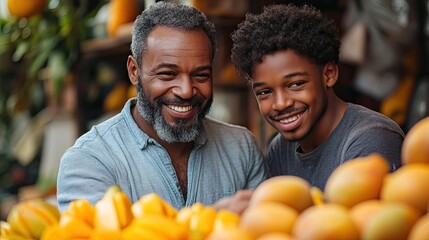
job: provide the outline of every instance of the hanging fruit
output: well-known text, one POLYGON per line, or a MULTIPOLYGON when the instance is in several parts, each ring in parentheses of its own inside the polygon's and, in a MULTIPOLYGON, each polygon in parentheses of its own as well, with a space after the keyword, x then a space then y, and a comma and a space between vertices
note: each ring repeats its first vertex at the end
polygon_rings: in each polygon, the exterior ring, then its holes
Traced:
POLYGON ((46 5, 46 0, 8 0, 7 3, 10 15, 19 18, 28 18, 35 15, 39 14, 45 9, 46 5))
POLYGON ((109 17, 107 21, 107 32, 110 37, 115 37, 117 33, 118 28, 123 25, 134 21, 138 14, 138 6, 135 0, 111 0, 109 8, 109 17))

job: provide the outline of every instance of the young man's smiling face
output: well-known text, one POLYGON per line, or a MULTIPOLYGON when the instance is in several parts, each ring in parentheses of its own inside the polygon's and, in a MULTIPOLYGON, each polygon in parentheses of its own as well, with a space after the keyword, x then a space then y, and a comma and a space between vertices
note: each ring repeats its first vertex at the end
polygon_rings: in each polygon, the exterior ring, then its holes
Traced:
POLYGON ((138 100, 139 113, 150 123, 162 140, 169 142, 187 142, 195 140, 199 132, 202 119, 209 111, 212 101, 212 61, 210 40, 202 30, 188 31, 181 31, 166 27, 156 27, 149 35, 147 41, 147 47, 142 57, 142 65, 137 72, 138 100))
POLYGON ((331 86, 332 82, 327 80, 324 76, 325 67, 312 63, 306 58, 297 54, 291 50, 282 50, 264 56, 261 63, 255 63, 252 78, 253 90, 258 102, 260 110, 266 121, 281 133, 287 140, 294 141, 302 141, 314 134, 317 129, 322 128, 329 120, 325 113, 328 102, 327 88, 331 86))

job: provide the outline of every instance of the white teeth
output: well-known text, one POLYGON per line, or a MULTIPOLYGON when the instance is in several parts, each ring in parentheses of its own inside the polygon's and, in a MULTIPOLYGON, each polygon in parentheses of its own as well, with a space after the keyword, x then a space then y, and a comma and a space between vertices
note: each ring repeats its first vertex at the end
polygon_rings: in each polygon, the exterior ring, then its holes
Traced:
POLYGON ((186 112, 191 110, 192 108, 192 106, 182 106, 172 105, 168 105, 168 109, 169 108, 175 111, 180 112, 186 112))
POLYGON ((298 119, 300 115, 296 115, 294 116, 289 118, 283 119, 278 122, 283 123, 286 124, 284 123, 289 123, 294 121, 298 119))

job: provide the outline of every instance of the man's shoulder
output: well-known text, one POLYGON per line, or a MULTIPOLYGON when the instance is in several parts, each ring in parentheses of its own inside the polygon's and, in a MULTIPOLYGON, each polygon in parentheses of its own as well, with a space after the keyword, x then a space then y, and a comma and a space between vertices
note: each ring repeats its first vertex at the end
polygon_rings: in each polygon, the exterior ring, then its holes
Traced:
POLYGON ((250 130, 243 126, 228 123, 211 118, 206 117, 203 122, 204 126, 204 131, 207 138, 212 140, 215 142, 222 142, 222 144, 233 144, 231 145, 237 144, 242 145, 240 144, 249 145, 256 145, 256 141, 254 135, 250 130))
POLYGON ((98 123, 91 126, 90 130, 85 133, 78 138, 76 142, 75 146, 81 147, 84 145, 99 144, 100 141, 105 142, 107 138, 110 138, 111 134, 113 131, 117 132, 116 130, 125 127, 120 124, 125 121, 124 120, 124 115, 123 117, 121 113, 118 114, 110 117, 98 123))
POLYGON ((207 130, 212 131, 222 132, 229 133, 233 134, 237 132, 250 133, 248 129, 246 127, 239 125, 233 124, 218 120, 208 117, 207 116, 204 120, 204 125, 207 130))
POLYGON ((355 104, 349 104, 349 107, 344 117, 356 128, 364 128, 368 129, 373 128, 380 128, 399 133, 403 136, 403 131, 399 125, 391 119, 381 113, 363 106, 355 104))

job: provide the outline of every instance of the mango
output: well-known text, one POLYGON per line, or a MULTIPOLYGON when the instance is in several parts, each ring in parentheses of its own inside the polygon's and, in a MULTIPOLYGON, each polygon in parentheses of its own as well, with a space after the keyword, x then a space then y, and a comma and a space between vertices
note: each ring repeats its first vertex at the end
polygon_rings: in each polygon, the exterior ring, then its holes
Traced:
POLYGON ((386 176, 381 193, 381 199, 386 201, 395 202, 400 202, 408 204, 419 210, 422 214, 426 213, 428 209, 429 195, 429 164, 419 163, 410 164, 404 165, 394 172, 386 176))
POLYGON ((289 234, 291 233, 293 225, 294 225, 299 213, 296 209, 288 205, 275 202, 263 202, 251 206, 244 211, 241 216, 240 224, 240 228, 250 233, 251 236, 255 238, 259 237, 270 232, 281 232, 289 234))
POLYGON ((283 176, 278 176, 270 178, 261 183, 254 191, 249 203, 250 206, 265 202, 275 202, 287 205, 295 209, 300 212, 313 205, 313 201, 310 192, 311 185, 305 180, 296 176, 286 175, 283 176))
POLYGON ((422 216, 414 225, 411 230, 409 234, 408 240, 424 240, 428 238, 429 234, 429 214, 425 214, 427 215, 422 216))
POLYGON ((405 137, 402 145, 401 154, 401 158, 403 165, 414 163, 424 163, 429 164, 429 116, 420 120, 416 123, 413 126, 408 132, 405 137))
POLYGON ((359 239, 359 231, 349 213, 348 209, 343 205, 331 203, 326 203, 328 204, 316 205, 307 209, 298 216, 292 230, 292 236, 298 239, 310 239, 327 240, 346 239, 350 240, 359 239))
POLYGON ((372 154, 368 156, 356 158, 348 161, 338 166, 333 172, 326 182, 324 193, 327 202, 341 204, 349 208, 363 201, 373 199, 378 199, 383 185, 384 177, 389 171, 389 166, 386 160, 380 154, 372 154))
POLYGON ((421 216, 419 211, 414 208, 413 207, 403 203, 393 203, 389 204, 383 205, 381 209, 375 213, 373 217, 368 222, 363 230, 362 235, 362 240, 385 239, 408 239, 408 236, 413 226, 421 216))

